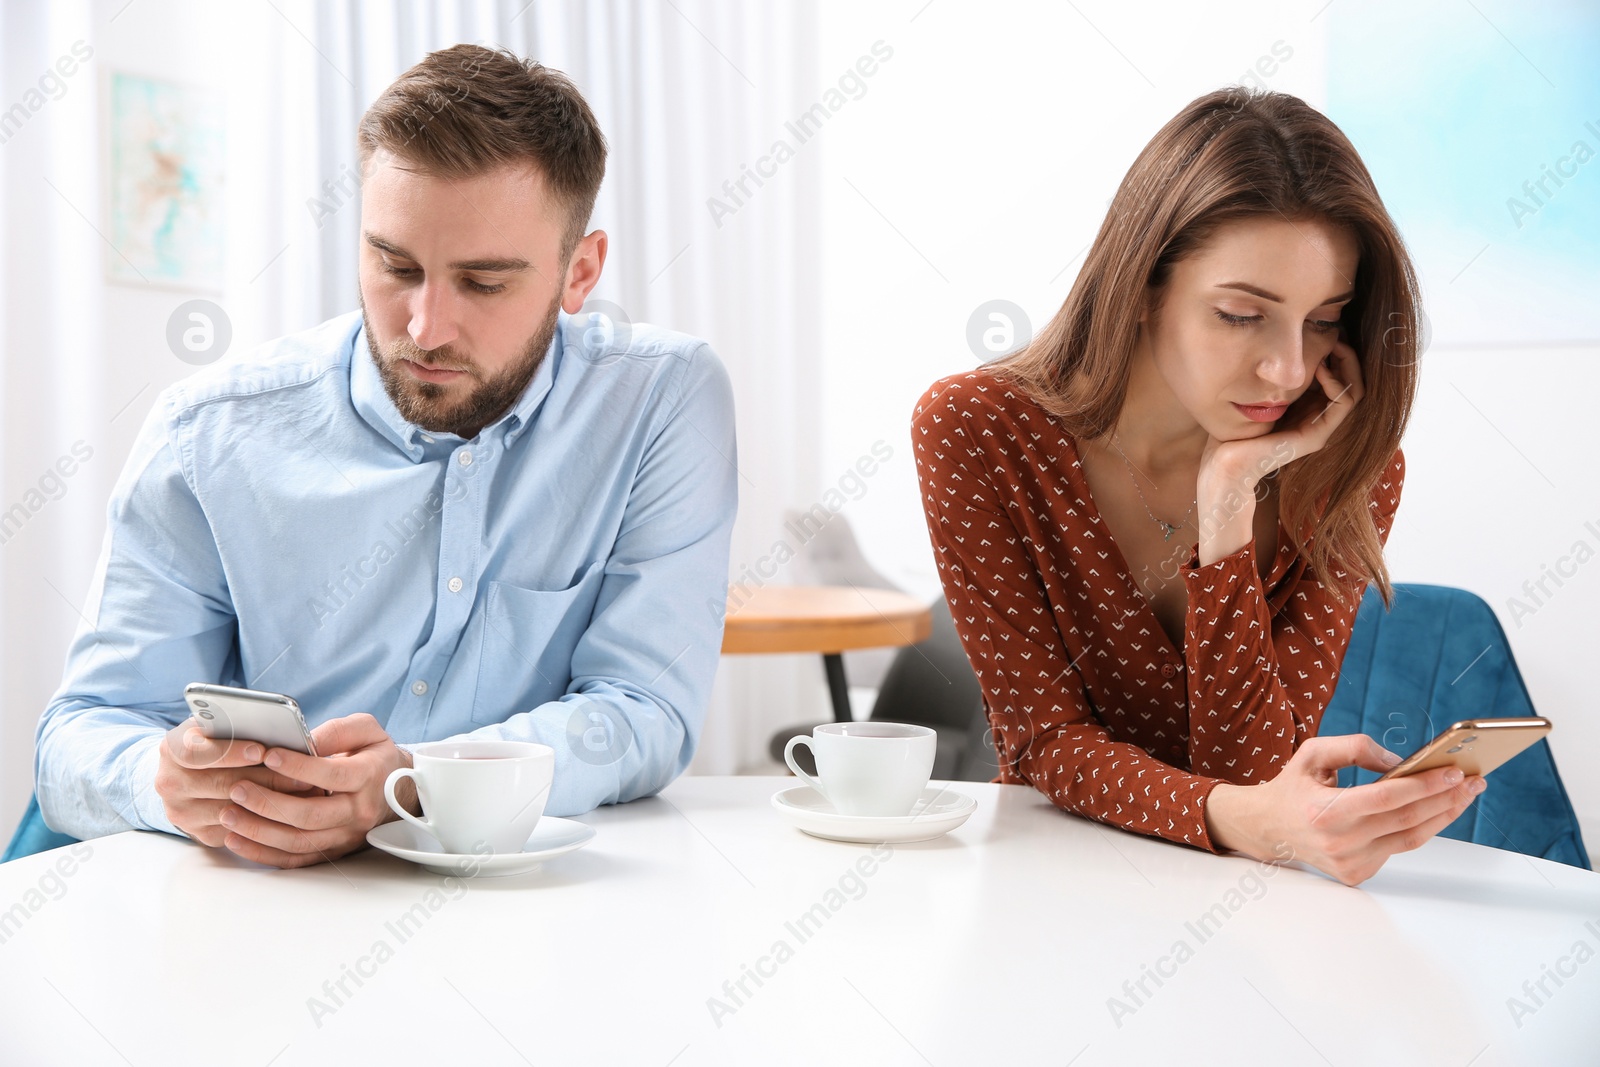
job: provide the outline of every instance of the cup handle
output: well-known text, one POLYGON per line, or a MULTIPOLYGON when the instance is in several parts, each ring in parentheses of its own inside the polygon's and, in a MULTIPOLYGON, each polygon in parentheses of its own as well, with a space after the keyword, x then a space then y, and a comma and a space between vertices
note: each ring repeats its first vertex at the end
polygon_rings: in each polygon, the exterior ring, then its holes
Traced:
POLYGON ((817 778, 803 770, 797 763, 792 753, 796 745, 805 743, 815 759, 815 750, 808 735, 801 734, 790 738, 785 748, 784 755, 785 763, 794 774, 805 781, 820 795, 831 804, 831 800, 827 795, 821 783, 817 778))
POLYGON ((413 767, 399 767, 392 772, 385 781, 384 788, 385 799, 392 810, 402 818, 425 830, 437 840, 437 835, 429 821, 412 814, 399 803, 395 795, 395 787, 402 777, 411 777, 414 785, 418 785, 420 794, 420 784, 413 767))

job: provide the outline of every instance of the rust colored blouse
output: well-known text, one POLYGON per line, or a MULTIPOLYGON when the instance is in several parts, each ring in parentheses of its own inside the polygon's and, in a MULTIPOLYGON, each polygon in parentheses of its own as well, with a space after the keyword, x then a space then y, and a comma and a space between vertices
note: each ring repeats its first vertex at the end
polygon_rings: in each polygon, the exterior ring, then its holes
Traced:
MULTIPOLYGON (((1092 501, 1073 436, 1022 392, 986 368, 936 381, 917 404, 911 432, 925 512, 943 586, 962 644, 979 680, 1001 768, 998 783, 1029 782, 1064 809, 1126 829, 1216 851, 1205 828, 1204 803, 1217 783, 1253 784, 1272 779, 1303 739, 1314 736, 1337 679, 1356 613, 1320 583, 1279 524, 1276 554, 1263 584, 1253 541, 1226 558, 1201 567, 1196 543, 1182 571, 1188 597, 1183 648, 1174 648, 1092 501)), ((1405 462, 1399 450, 1370 501, 1381 538, 1386 541, 1400 497, 1405 462)))

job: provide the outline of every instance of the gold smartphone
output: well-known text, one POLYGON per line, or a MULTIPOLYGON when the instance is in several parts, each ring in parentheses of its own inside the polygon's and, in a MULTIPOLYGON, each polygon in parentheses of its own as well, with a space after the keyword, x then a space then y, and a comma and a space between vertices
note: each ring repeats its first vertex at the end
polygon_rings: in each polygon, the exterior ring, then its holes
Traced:
POLYGON ((1469 775, 1486 775, 1549 733, 1553 726, 1547 718, 1536 717, 1477 719, 1457 722, 1411 756, 1384 774, 1379 781, 1397 778, 1441 767, 1456 766, 1469 775))

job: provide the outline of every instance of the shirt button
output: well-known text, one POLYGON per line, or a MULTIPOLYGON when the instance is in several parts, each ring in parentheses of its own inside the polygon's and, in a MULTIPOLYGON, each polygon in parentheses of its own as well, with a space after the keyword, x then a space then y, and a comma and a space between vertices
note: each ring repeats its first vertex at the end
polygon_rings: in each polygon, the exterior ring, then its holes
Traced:
POLYGON ((428 690, 428 683, 423 680, 418 680, 410 687, 413 694, 420 697, 426 694, 428 690))
POLYGON ((453 593, 459 593, 463 587, 463 581, 458 577, 452 577, 448 583, 448 588, 453 593))
POLYGON ((459 462, 461 466, 466 467, 470 466, 473 461, 473 454, 467 451, 459 452, 459 462))
POLYGON ((430 444, 435 443, 435 438, 427 434, 423 434, 419 436, 424 443, 430 444))
POLYGON ((1162 665, 1161 671, 1162 675, 1167 678, 1173 678, 1178 672, 1178 667, 1170 662, 1162 665))

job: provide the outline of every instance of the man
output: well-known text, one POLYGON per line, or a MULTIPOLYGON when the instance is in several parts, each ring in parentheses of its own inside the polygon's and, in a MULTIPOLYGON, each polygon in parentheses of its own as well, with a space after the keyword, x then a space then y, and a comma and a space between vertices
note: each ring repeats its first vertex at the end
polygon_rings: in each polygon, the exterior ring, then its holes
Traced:
POLYGON ((382 798, 386 776, 411 760, 403 744, 463 735, 544 742, 557 753, 548 811, 561 816, 656 793, 686 768, 697 744, 720 647, 722 620, 699 606, 724 595, 736 493, 731 387, 717 357, 699 340, 645 326, 603 331, 576 314, 601 276, 608 237, 585 230, 603 174, 606 145, 589 107, 565 76, 508 54, 465 44, 432 54, 396 81, 364 116, 357 135, 363 182, 359 309, 175 384, 157 401, 111 498, 107 542, 62 686, 40 720, 35 767, 40 808, 50 828, 84 838, 136 828, 173 832, 278 868, 322 862, 361 847, 370 828, 395 817, 382 798), (288 693, 304 707, 319 758, 238 740, 209 742, 187 721, 182 689, 195 680, 288 693))

